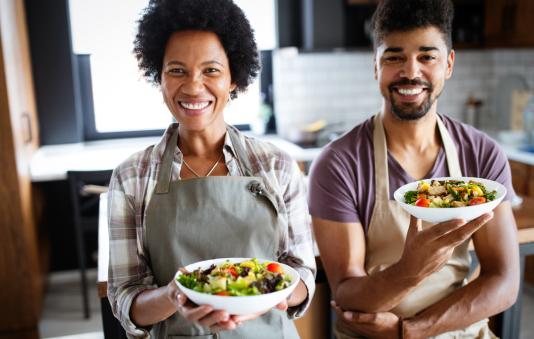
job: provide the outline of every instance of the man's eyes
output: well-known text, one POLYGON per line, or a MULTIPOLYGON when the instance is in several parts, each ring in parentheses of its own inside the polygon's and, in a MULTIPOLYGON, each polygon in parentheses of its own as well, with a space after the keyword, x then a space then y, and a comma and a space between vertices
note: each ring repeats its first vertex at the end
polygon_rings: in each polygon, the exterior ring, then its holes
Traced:
POLYGON ((402 60, 402 58, 398 56, 389 56, 384 58, 384 60, 387 62, 398 62, 402 60))
MULTIPOLYGON (((384 61, 390 63, 394 63, 401 62, 405 60, 406 59, 400 56, 388 56, 383 58, 384 61)), ((437 57, 432 55, 423 55, 418 57, 418 59, 425 62, 432 61, 437 59, 437 57)))
POLYGON ((432 55, 425 55, 421 56, 421 59, 425 61, 431 61, 436 59, 436 57, 432 55))

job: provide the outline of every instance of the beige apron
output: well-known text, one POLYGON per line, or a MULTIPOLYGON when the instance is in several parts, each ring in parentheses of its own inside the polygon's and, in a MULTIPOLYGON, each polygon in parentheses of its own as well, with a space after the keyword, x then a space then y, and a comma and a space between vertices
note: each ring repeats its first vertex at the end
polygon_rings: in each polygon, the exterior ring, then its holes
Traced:
MULTIPOLYGON (((236 157, 243 176, 227 176, 205 177, 185 180, 171 181, 171 171, 174 154, 177 147, 178 128, 167 144, 160 169, 157 175, 155 191, 146 209, 146 243, 151 268, 158 286, 164 286, 172 280, 178 268, 198 261, 223 257, 254 257, 276 260, 280 236, 279 232, 283 229, 274 196, 265 186, 261 177, 253 177, 250 163, 237 134, 233 129, 227 128, 229 135, 236 153, 236 157)), ((265 338, 300 338, 293 323, 288 319, 286 313, 276 310, 272 310, 255 320, 245 322, 236 330, 213 333, 208 329, 189 322, 177 313, 163 322, 155 324, 151 332, 154 338, 265 338)))
MULTIPOLYGON (((393 200, 389 200, 389 180, 386 139, 381 115, 377 114, 374 118, 373 142, 374 148, 375 182, 375 203, 367 233, 366 244, 366 261, 365 265, 367 273, 371 275, 388 267, 399 260, 403 252, 405 240, 410 221, 410 215, 406 212, 393 200)), ((392 312, 404 318, 409 318, 447 296, 455 290, 465 284, 471 261, 468 249, 469 240, 455 248, 451 257, 443 268, 427 277, 411 292, 402 301, 392 312)), ((462 177, 457 152, 455 146, 447 130, 438 115, 437 123, 447 160, 449 175, 453 177, 462 177)), ((435 337, 440 339, 457 338, 495 338, 487 326, 488 319, 484 319, 463 330, 448 332, 435 337)), ((359 336, 337 327, 336 331, 339 339, 346 338, 355 338, 359 336)), ((429 223, 423 223, 423 227, 431 227, 429 223)))

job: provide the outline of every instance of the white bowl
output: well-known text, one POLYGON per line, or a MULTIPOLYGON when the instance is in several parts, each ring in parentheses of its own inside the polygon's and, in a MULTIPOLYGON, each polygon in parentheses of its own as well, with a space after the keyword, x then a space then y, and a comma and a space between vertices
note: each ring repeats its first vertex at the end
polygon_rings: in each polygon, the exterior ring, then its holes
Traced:
POLYGON ((470 177, 442 177, 440 178, 425 179, 421 180, 429 183, 433 180, 461 180, 466 182, 470 180, 482 183, 486 188, 487 191, 496 191, 496 196, 494 200, 486 203, 471 206, 451 208, 432 208, 415 206, 405 203, 404 196, 405 192, 417 189, 419 181, 413 182, 405 185, 401 187, 394 192, 394 199, 399 203, 402 208, 412 215, 427 222, 436 223, 447 221, 453 219, 462 218, 468 221, 475 219, 485 213, 492 211, 502 200, 506 194, 506 188, 500 183, 486 179, 470 177))
MULTIPOLYGON (((296 270, 289 266, 279 262, 287 276, 291 277, 291 283, 287 288, 274 292, 260 295, 250 296, 221 296, 198 292, 183 286, 177 279, 183 273, 178 271, 175 276, 175 281, 180 289, 190 300, 199 305, 210 305, 216 310, 224 310, 233 315, 246 315, 266 311, 272 308, 285 299, 292 293, 300 280, 300 276, 296 270)), ((232 263, 237 263, 249 260, 251 258, 220 258, 193 263, 184 267, 189 273, 197 269, 207 269, 213 264, 217 265, 224 262, 228 261, 232 263)), ((275 262, 270 260, 257 259, 261 263, 266 262, 275 262)))

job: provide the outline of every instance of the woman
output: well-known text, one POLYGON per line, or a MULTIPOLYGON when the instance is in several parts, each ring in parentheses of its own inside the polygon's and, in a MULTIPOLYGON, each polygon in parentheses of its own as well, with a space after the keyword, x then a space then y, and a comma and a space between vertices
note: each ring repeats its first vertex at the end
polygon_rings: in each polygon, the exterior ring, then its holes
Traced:
POLYGON ((169 126, 160 142, 130 157, 114 171, 109 190, 110 263, 108 294, 114 313, 132 337, 147 337, 150 329, 153 337, 230 338, 298 338, 295 326, 287 319, 302 315, 313 294, 315 266, 303 182, 296 163, 286 154, 271 145, 243 135, 224 121, 223 112, 227 102, 245 90, 259 70, 257 49, 250 26, 242 11, 230 0, 155 0, 150 2, 140 21, 134 49, 140 68, 151 81, 160 87, 165 103, 177 122, 169 126), (225 311, 215 311, 209 306, 191 304, 172 281, 176 270, 188 264, 217 257, 257 257, 284 262, 296 268, 302 277, 294 293, 275 308, 288 312, 271 311, 243 316, 230 315, 225 311))

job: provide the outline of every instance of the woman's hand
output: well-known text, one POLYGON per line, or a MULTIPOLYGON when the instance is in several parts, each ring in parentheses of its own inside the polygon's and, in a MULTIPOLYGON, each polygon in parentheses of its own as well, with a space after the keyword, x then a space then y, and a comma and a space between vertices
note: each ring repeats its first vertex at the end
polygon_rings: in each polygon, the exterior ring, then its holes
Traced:
MULTIPOLYGON (((230 315, 227 311, 215 310, 209 305, 203 305, 199 306, 188 300, 173 280, 167 286, 167 294, 169 299, 173 304, 178 312, 187 320, 191 322, 195 322, 214 331, 228 330, 232 330, 241 325, 243 322, 255 319, 270 311, 270 310, 247 315, 230 315)), ((277 304, 274 308, 283 311, 287 311, 290 303, 293 306, 300 304, 304 300, 307 295, 307 289, 301 280, 292 294, 286 299, 277 304)))
POLYGON ((202 326, 209 328, 214 331, 234 330, 240 323, 250 319, 241 319, 238 324, 226 311, 218 310, 214 310, 210 305, 203 305, 199 306, 191 302, 181 291, 173 280, 167 286, 167 295, 172 304, 175 306, 177 311, 187 320, 191 322, 194 322, 202 326))

